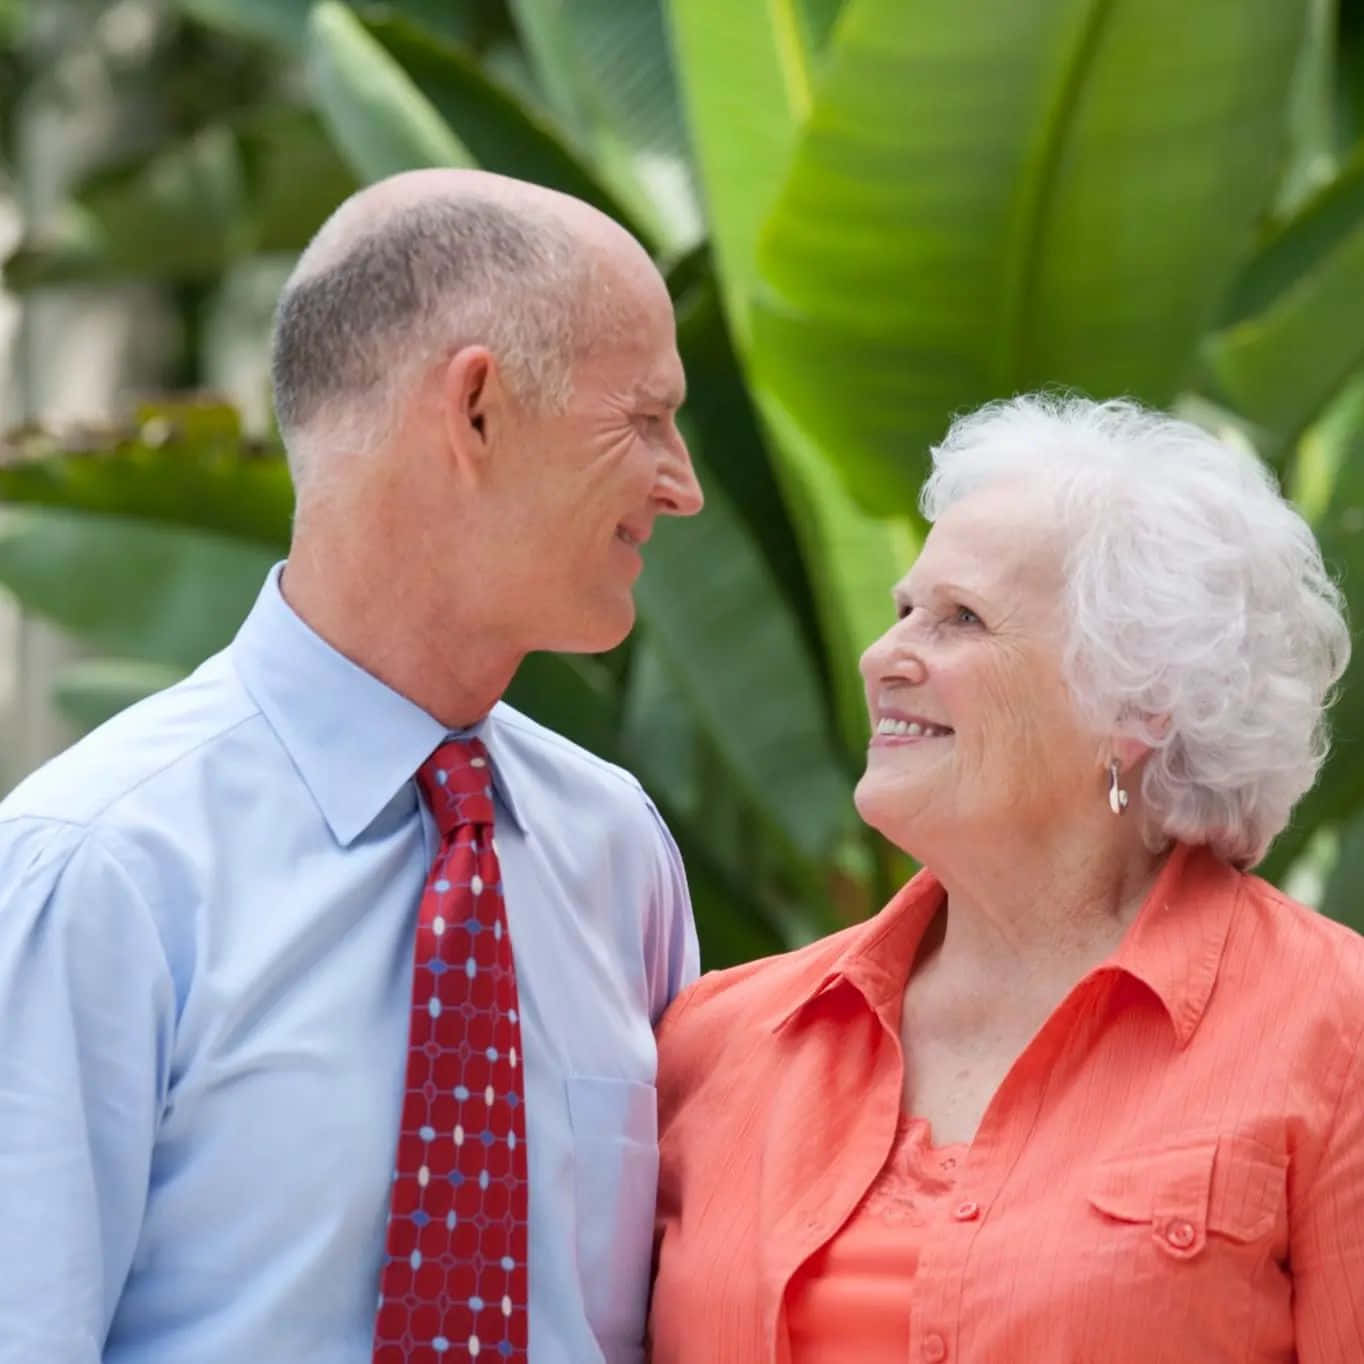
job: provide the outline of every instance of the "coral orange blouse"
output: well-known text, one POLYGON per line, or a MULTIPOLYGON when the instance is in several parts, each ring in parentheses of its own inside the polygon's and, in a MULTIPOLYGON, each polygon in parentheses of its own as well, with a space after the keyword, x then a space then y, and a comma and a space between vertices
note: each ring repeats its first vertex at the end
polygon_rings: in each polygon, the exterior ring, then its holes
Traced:
POLYGON ((899 1116, 903 1073, 898 1028, 908 963, 943 897, 935 878, 922 872, 876 918, 799 951, 704 977, 676 1000, 659 1029, 660 1191, 650 1335, 653 1364, 794 1364, 855 1358, 862 1364, 1357 1364, 1364 1359, 1364 940, 1197 849, 1177 848, 1116 952, 1077 984, 1013 1065, 969 1146, 943 1149, 951 1176, 916 1157, 921 1221, 896 1239, 864 1218, 909 1135, 899 1116), (873 1316, 885 1326, 864 1339, 873 1316))
POLYGON ((965 1162, 967 1145, 932 1146, 929 1123, 902 1115, 888 1160, 855 1211, 834 1237, 799 1267, 788 1288, 785 1307, 793 1364, 862 1364, 867 1360, 908 1358, 910 1330, 906 1300, 926 1238, 946 1217, 969 1218, 977 1215, 975 1205, 954 1195, 958 1168, 965 1162))

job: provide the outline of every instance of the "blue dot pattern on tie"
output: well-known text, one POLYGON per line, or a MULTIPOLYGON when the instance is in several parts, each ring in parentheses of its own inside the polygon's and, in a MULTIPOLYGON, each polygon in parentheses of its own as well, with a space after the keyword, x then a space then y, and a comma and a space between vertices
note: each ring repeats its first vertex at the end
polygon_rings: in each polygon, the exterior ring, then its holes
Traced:
POLYGON ((524 1100, 514 962, 493 838, 493 804, 486 750, 475 740, 442 744, 417 777, 442 837, 420 906, 416 939, 406 1090, 397 1153, 373 1354, 374 1364, 420 1364, 485 1357, 514 1361, 528 1359, 528 1203, 524 1100))

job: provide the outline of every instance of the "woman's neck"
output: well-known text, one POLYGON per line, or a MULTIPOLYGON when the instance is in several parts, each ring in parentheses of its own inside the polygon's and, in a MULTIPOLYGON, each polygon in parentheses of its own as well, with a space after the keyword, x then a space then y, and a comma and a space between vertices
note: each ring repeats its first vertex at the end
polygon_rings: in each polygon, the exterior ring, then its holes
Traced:
POLYGON ((1008 839, 993 839, 957 857, 929 863, 947 890, 947 904, 919 956, 934 955, 940 967, 963 968, 983 979, 1025 981, 1075 978, 1111 953, 1145 901, 1168 854, 1152 854, 1142 843, 1136 821, 1125 815, 1122 827, 1097 825, 1011 846, 1008 839))

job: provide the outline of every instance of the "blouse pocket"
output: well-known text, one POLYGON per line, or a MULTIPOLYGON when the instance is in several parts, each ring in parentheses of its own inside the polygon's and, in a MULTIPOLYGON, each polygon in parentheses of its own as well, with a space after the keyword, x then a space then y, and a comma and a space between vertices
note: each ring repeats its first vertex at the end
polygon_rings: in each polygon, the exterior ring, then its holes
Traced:
POLYGON ((1151 1238, 1160 1254, 1174 1261, 1192 1261, 1204 1253, 1209 1236, 1248 1246, 1268 1239, 1285 1215, 1286 1159, 1250 1136, 1222 1136, 1191 1140, 1110 1158, 1099 1165, 1090 1184, 1089 1201, 1098 1212, 1117 1222, 1149 1226, 1151 1238))
POLYGON ((656 1091, 653 1085, 621 1079, 578 1075, 565 1078, 573 1143, 579 1278, 589 1322, 609 1364, 632 1364, 642 1358, 658 1168, 656 1091))

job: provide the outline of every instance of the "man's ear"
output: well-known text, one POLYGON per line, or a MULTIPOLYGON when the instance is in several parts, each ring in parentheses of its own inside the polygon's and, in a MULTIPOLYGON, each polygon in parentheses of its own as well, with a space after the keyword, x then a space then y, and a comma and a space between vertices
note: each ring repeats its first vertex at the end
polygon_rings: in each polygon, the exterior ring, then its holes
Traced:
POLYGON ((477 478, 486 459, 501 412, 502 391, 496 364, 491 352, 485 346, 471 345, 459 349, 447 362, 441 375, 441 398, 446 434, 452 458, 463 472, 477 478))

